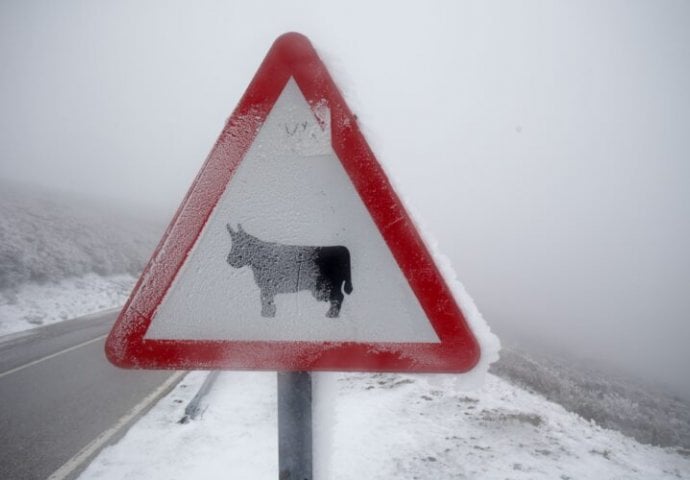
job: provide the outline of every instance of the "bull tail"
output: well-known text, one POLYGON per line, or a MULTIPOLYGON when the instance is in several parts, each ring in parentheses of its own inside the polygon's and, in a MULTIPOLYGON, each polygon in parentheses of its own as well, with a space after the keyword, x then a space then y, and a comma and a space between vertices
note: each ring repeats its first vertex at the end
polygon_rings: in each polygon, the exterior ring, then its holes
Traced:
POLYGON ((352 293, 353 289, 352 284, 350 279, 349 278, 345 280, 344 289, 345 293, 349 295, 350 294, 352 293))
POLYGON ((346 254, 344 269, 345 273, 344 290, 346 294, 350 295, 353 290, 351 279, 351 273, 350 260, 349 251, 345 248, 346 254))

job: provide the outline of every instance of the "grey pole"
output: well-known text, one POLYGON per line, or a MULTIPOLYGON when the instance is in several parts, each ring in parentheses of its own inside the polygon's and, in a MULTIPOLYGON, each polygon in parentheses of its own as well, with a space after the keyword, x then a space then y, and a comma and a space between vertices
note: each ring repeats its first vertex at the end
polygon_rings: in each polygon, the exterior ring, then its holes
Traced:
POLYGON ((279 448, 279 480, 313 480, 312 469, 312 391, 311 376, 309 372, 278 372, 278 426, 279 448))
POLYGON ((185 409, 185 414, 178 423, 185 424, 191 420, 195 420, 202 411, 201 406, 201 401, 206 394, 208 393, 215 382, 220 372, 221 371, 216 370, 209 373, 199 390, 190 402, 185 409))

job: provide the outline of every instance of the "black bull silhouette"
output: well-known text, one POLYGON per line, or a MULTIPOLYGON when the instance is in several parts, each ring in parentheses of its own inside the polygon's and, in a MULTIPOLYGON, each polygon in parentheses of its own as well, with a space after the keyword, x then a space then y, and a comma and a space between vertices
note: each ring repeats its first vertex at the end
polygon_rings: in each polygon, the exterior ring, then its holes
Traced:
POLYGON ((349 295, 353 290, 351 280, 350 257, 348 249, 343 246, 309 246, 287 245, 263 241, 245 232, 239 224, 235 232, 228 223, 227 228, 233 242, 226 261, 233 267, 240 268, 247 265, 251 267, 255 281, 260 290, 261 306, 261 315, 265 317, 274 317, 276 313, 274 298, 278 293, 295 293, 301 290, 309 290, 317 300, 331 302, 326 317, 338 318, 344 297, 343 291, 349 295))

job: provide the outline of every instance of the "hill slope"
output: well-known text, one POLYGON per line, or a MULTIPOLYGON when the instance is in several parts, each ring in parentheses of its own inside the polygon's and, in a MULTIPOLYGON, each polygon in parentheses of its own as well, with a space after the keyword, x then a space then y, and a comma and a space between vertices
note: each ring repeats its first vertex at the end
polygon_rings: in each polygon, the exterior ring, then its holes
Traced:
POLYGON ((678 447, 680 451, 690 455, 690 402, 667 392, 664 387, 650 385, 609 372, 569 357, 557 356, 534 351, 527 352, 518 348, 504 346, 501 353, 501 359, 490 368, 493 373, 515 385, 539 394, 588 420, 596 422, 600 426, 617 430, 646 444, 668 447, 678 447))
POLYGON ((104 204, 99 205, 90 200, 44 190, 12 184, 4 181, 0 183, 0 290, 16 288, 29 282, 39 283, 56 282, 68 277, 74 277, 92 273, 103 276, 117 274, 138 275, 160 236, 161 230, 133 214, 104 204))
POLYGON ((122 304, 128 295, 136 278, 148 259, 162 232, 162 227, 125 210, 71 195, 29 186, 0 181, 0 334, 5 334, 42 324, 74 317, 122 304))

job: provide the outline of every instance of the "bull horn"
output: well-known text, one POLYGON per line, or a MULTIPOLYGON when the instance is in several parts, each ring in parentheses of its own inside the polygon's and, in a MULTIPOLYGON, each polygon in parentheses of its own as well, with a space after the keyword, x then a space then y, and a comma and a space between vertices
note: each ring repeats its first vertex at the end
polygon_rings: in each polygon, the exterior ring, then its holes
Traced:
POLYGON ((234 233, 233 231, 229 223, 225 225, 227 229, 230 234, 230 235, 234 235, 235 231, 234 233))
POLYGON ((238 223, 238 231, 244 233, 244 231, 241 225, 241 224, 238 223))

